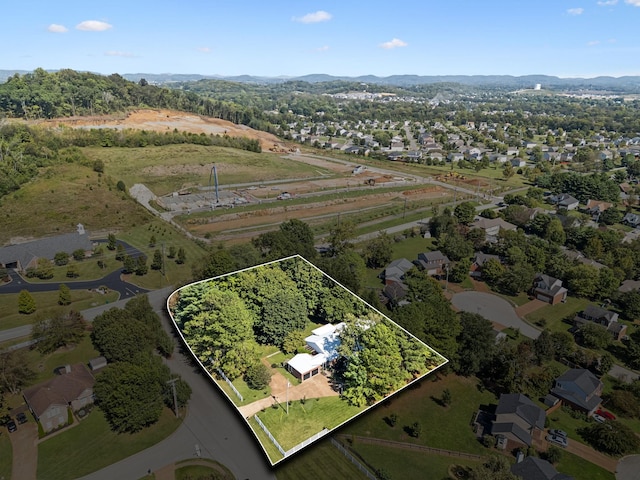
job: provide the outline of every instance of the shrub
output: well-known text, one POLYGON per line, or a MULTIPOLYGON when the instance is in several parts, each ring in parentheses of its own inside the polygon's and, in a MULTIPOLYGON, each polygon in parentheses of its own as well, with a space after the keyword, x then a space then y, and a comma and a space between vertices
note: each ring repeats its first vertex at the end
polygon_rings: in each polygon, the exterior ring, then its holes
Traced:
POLYGON ((267 367, 261 363, 256 363, 248 368, 245 374, 244 379, 247 383, 250 388, 256 390, 260 390, 268 386, 271 378, 271 372, 268 367, 267 367))

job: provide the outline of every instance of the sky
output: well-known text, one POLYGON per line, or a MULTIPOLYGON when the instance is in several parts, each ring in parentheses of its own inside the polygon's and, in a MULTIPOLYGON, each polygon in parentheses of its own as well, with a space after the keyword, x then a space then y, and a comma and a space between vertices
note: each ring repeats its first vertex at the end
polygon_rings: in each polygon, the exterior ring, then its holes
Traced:
POLYGON ((640 75, 640 0, 359 0, 185 0, 181 2, 173 0, 25 0, 1 2, 0 11, 0 70, 67 69, 103 73, 172 73, 216 75, 297 76, 318 73, 340 76, 413 74, 418 75, 521 75, 538 74, 573 77, 640 75))

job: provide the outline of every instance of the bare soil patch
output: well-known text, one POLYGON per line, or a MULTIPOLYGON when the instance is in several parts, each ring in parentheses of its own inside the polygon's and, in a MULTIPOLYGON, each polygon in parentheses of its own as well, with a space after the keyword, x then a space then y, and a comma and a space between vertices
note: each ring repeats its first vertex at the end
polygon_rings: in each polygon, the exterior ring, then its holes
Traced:
POLYGON ((49 120, 43 123, 53 126, 64 125, 74 128, 90 128, 141 129, 162 132, 173 130, 186 131, 193 133, 217 134, 222 135, 226 134, 233 137, 245 137, 259 140, 263 150, 280 152, 289 151, 293 146, 287 145, 275 136, 268 133, 255 130, 243 125, 237 125, 231 122, 219 119, 206 117, 184 112, 160 109, 143 109, 133 111, 125 115, 94 116, 61 118, 49 120))

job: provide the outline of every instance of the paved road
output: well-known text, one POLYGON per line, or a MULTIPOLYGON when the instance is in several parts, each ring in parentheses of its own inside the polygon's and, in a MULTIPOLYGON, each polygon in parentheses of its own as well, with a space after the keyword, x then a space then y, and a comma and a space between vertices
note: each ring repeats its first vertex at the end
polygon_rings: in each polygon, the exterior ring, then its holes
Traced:
POLYGON ((522 320, 516 314, 512 305, 501 297, 489 293, 470 291, 466 291, 460 293, 454 294, 451 301, 456 308, 463 311, 479 314, 491 321, 501 324, 507 327, 519 329, 520 333, 530 338, 538 338, 540 331, 522 320))
MULTIPOLYGON (((191 364, 189 359, 176 350, 173 356, 167 362, 172 371, 178 373, 192 386, 193 392, 189 405, 188 413, 182 425, 167 439, 139 453, 83 478, 87 480, 104 480, 138 478, 143 477, 149 468, 155 471, 170 463, 184 459, 196 457, 196 450, 200 451, 202 457, 214 459, 226 465, 238 479, 276 479, 265 457, 248 427, 237 411, 199 369, 191 364)), ((173 333, 168 316, 165 312, 165 301, 172 288, 167 288, 149 293, 149 299, 155 310, 161 317, 165 328, 173 333)), ((102 306, 82 313, 92 319, 108 306, 102 306)), ((118 306, 117 302, 107 307, 118 306)))
POLYGON ((624 367, 617 365, 613 365, 612 369, 609 371, 609 375, 618 379, 620 379, 627 383, 630 383, 640 377, 637 373, 624 367))

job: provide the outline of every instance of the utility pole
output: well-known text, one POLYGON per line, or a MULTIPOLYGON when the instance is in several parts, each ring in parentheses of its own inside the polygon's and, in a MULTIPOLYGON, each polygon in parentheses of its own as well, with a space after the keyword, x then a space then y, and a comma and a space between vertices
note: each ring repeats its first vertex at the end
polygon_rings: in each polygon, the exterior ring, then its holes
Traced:
POLYGON ((176 418, 179 418, 179 412, 178 408, 177 395, 175 383, 178 379, 174 378, 170 380, 165 383, 170 384, 171 384, 173 393, 174 407, 176 418))
POLYGON ((403 215, 402 217, 404 220, 406 213, 407 199, 405 196, 404 202, 403 215))
POLYGON ((287 381, 286 399, 286 413, 288 416, 289 410, 288 393, 289 389, 290 383, 291 382, 287 381))

